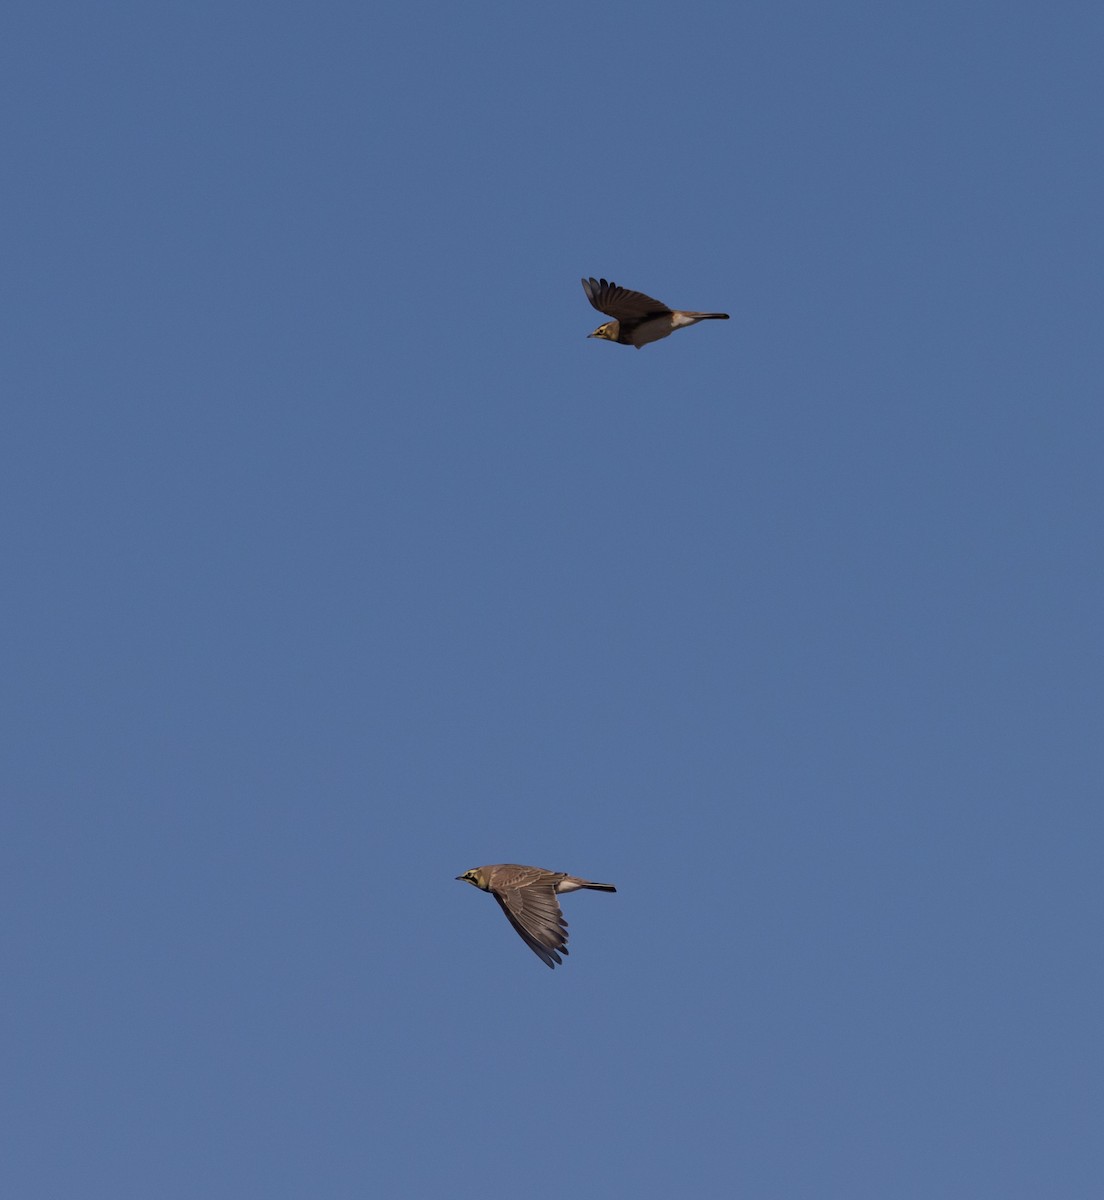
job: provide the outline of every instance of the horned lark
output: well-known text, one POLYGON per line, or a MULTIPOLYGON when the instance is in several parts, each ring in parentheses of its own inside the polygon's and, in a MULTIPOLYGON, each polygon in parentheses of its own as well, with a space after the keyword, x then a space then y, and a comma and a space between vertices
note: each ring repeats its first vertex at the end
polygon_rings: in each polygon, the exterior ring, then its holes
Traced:
POLYGON ((567 955, 567 926, 556 898, 557 894, 582 889, 616 892, 614 885, 591 882, 565 874, 517 864, 498 864, 471 869, 457 878, 492 894, 523 941, 551 969, 562 962, 560 955, 567 955))
POLYGON ((601 325, 588 336, 634 346, 638 348, 668 336, 676 330, 707 319, 729 319, 729 314, 674 310, 643 294, 594 277, 580 281, 593 307, 614 319, 601 325))

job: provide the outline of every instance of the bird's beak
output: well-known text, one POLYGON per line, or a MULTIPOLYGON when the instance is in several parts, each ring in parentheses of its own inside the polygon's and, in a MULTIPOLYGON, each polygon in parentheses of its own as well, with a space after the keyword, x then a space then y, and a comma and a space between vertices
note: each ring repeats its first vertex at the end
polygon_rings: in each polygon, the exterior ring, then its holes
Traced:
POLYGON ((593 338, 597 336, 597 332, 591 332, 593 333, 587 335, 587 339, 593 338))
POLYGON ((465 876, 461 876, 455 877, 456 881, 463 881, 465 880, 465 876))

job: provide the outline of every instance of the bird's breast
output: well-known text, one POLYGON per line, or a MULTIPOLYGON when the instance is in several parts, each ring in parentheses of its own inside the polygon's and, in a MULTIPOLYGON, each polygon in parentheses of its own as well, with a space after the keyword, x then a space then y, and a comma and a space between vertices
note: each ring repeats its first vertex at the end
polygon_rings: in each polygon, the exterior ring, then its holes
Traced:
POLYGON ((665 315, 651 318, 643 322, 634 329, 631 336, 634 345, 639 347, 661 339, 669 335, 675 327, 671 315, 665 315))

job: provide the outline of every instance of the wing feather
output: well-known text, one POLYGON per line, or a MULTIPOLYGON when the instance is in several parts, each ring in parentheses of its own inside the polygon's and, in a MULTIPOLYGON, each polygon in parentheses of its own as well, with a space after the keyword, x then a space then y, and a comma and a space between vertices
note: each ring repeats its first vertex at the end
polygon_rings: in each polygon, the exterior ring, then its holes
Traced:
POLYGON ((592 278, 582 280, 583 287, 591 303, 597 310, 630 326, 652 317, 670 314, 672 310, 661 302, 642 293, 624 288, 605 280, 592 278))
POLYGON ((567 955, 567 925, 555 897, 552 882, 540 884, 531 884, 497 890, 492 893, 517 933, 535 954, 551 968, 562 961, 560 954, 567 955))

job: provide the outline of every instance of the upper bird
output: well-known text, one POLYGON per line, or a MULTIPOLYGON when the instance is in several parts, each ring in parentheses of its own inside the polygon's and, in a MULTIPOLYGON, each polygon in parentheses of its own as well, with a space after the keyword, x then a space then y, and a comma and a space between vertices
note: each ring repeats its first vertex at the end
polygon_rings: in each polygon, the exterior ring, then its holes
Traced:
POLYGON ((588 336, 634 346, 638 348, 668 336, 677 329, 708 319, 729 319, 729 314, 673 310, 662 303, 641 293, 624 288, 605 280, 591 278, 580 281, 591 303, 597 310, 614 319, 601 325, 588 336))
POLYGON ((497 864, 472 869, 457 878, 492 894, 521 938, 550 969, 563 962, 560 955, 567 955, 567 924, 561 913, 556 894, 582 889, 616 892, 613 885, 592 882, 562 873, 516 864, 497 864))

